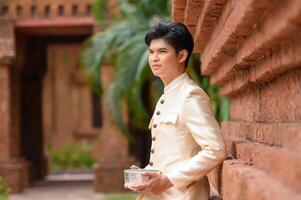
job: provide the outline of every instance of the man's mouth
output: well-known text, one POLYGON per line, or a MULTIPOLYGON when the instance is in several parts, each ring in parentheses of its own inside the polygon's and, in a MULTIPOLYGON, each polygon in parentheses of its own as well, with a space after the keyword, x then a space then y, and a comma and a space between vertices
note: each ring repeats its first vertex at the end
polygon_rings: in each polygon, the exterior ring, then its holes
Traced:
POLYGON ((157 68, 161 67, 161 65, 155 64, 151 66, 153 67, 151 68, 157 68))

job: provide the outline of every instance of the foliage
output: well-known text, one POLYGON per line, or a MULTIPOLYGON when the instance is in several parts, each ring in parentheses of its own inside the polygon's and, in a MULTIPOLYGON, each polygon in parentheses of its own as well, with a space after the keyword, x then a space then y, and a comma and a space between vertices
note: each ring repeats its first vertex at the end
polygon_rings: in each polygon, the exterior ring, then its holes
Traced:
MULTIPOLYGON (((147 47, 144 43, 144 35, 150 30, 151 26, 159 21, 168 21, 171 6, 170 1, 154 0, 119 0, 121 16, 113 21, 105 30, 97 33, 86 41, 87 47, 82 54, 83 67, 90 78, 90 82, 94 89, 100 92, 102 87, 99 78, 102 64, 106 60, 110 60, 116 69, 114 81, 110 86, 107 96, 107 102, 112 115, 112 119, 129 139, 130 141, 133 139, 128 130, 128 126, 136 130, 145 130, 151 114, 154 109, 157 100, 163 92, 163 84, 159 79, 153 76, 148 66, 148 51, 147 47), (129 121, 126 125, 121 113, 122 102, 125 102, 128 109, 129 121)), ((228 119, 229 102, 226 98, 218 96, 218 88, 214 86, 210 86, 208 77, 201 77, 198 71, 195 70, 196 66, 200 66, 199 60, 197 65, 195 61, 190 63, 192 69, 189 70, 189 74, 205 89, 212 101, 213 109, 219 121, 228 119)), ((99 12, 104 9, 104 0, 96 0, 94 5, 95 15, 100 24, 104 21, 104 17, 99 12)))
POLYGON ((3 177, 0 176, 0 200, 8 200, 9 187, 8 184, 3 177))
POLYGON ((92 157, 91 152, 91 151, 94 147, 94 145, 89 143, 84 140, 83 140, 78 143, 70 143, 65 145, 61 148, 57 149, 53 149, 51 145, 48 146, 48 153, 50 157, 51 167, 52 170, 57 171, 55 170, 76 169, 91 169, 93 165, 96 161, 96 159, 92 157))
MULTIPOLYGON (((159 82, 153 77, 147 64, 148 56, 148 51, 147 47, 144 43, 144 35, 149 31, 152 24, 159 20, 161 21, 169 16, 170 1, 152 0, 134 0, 130 1, 120 0, 119 4, 121 16, 112 23, 108 28, 101 32, 97 33, 86 42, 87 47, 82 55, 83 66, 90 78, 90 83, 96 91, 101 91, 101 84, 99 78, 101 67, 105 59, 112 60, 116 71, 115 77, 113 82, 109 88, 107 99, 113 120, 127 137, 131 139, 129 132, 121 114, 121 102, 126 102, 131 120, 129 126, 137 128, 141 130, 145 128, 150 117, 145 104, 154 104, 155 99, 157 99, 159 94, 155 92, 150 93, 146 102, 141 92, 146 84, 155 85, 159 82)), ((97 0, 94 6, 99 11, 99 5, 103 5, 101 0, 97 0)), ((97 19, 103 19, 99 15, 97 19)))
POLYGON ((219 93, 219 87, 214 85, 210 85, 210 80, 208 76, 204 76, 200 75, 200 70, 199 66, 201 66, 199 58, 199 54, 193 54, 191 57, 188 67, 187 71, 191 78, 207 93, 210 99, 211 105, 216 118, 219 122, 223 121, 227 121, 229 120, 230 112, 229 114, 230 101, 228 97, 220 96, 219 93))

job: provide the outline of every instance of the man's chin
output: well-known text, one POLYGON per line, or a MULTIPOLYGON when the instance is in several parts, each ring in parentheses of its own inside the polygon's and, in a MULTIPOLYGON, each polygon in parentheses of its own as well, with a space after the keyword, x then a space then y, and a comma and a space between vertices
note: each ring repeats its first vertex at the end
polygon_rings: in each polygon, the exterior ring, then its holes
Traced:
POLYGON ((157 71, 152 71, 153 75, 157 77, 160 77, 160 73, 156 72, 157 71))
POLYGON ((158 75, 153 73, 154 76, 159 77, 161 76, 158 75))

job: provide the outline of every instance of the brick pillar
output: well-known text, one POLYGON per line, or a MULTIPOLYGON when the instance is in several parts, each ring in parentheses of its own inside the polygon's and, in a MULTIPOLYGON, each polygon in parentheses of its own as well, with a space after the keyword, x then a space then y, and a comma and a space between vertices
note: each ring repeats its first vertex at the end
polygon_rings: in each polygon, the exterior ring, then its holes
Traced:
POLYGON ((12 192, 21 192, 23 187, 28 185, 28 178, 27 171, 28 165, 24 160, 20 158, 19 153, 19 139, 17 131, 17 127, 13 127, 13 124, 18 124, 14 120, 18 119, 13 117, 14 115, 12 107, 15 106, 12 99, 11 93, 10 68, 12 66, 4 65, 0 64, 0 122, 1 120, 0 127, 0 175, 5 177, 9 184, 12 192))
POLYGON ((14 42, 12 38, 14 37, 11 21, 2 19, 0 22, 1 29, 0 34, 0 123, 0 176, 3 176, 9 183, 12 192, 20 192, 24 186, 28 185, 27 171, 28 165, 20 156, 19 139, 19 128, 17 94, 17 85, 16 75, 13 69, 13 61, 14 55, 13 44, 14 42))
MULTIPOLYGON (((103 119, 102 136, 99 155, 100 157, 100 162, 95 165, 94 174, 95 172, 94 190, 98 192, 111 192, 121 190, 123 190, 123 170, 129 167, 131 162, 128 156, 128 143, 127 139, 123 136, 118 128, 112 125, 111 119, 111 115, 106 105, 106 101, 103 101, 102 109, 103 113, 103 119)), ((103 84, 104 93, 108 92, 106 88, 108 88, 112 80, 114 74, 113 67, 109 65, 104 65, 102 68, 102 75, 101 79, 103 84)), ((127 113, 125 109, 123 109, 123 116, 126 120, 127 113)))

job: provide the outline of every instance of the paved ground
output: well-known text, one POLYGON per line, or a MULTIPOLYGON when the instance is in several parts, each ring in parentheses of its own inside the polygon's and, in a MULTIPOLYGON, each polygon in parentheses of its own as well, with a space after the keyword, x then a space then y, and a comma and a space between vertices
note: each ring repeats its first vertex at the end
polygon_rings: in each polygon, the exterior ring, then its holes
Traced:
POLYGON ((42 184, 40 183, 33 186, 35 187, 27 188, 22 194, 18 194, 10 195, 9 199, 12 200, 58 200, 62 199, 67 200, 100 200, 102 195, 93 193, 91 184, 86 182, 77 182, 73 183, 62 183, 58 184, 58 183, 51 185, 53 184, 42 184))
MULTIPOLYGON (((48 177, 46 181, 34 183, 33 187, 26 188, 22 194, 14 194, 9 196, 9 200, 67 200, 100 200, 104 199, 107 195, 102 194, 93 192, 92 182, 91 178, 94 178, 89 175, 81 175, 77 176, 73 175, 68 175, 52 176, 48 177)), ((133 195, 134 200, 135 195, 133 195)))

